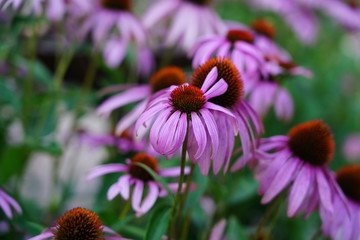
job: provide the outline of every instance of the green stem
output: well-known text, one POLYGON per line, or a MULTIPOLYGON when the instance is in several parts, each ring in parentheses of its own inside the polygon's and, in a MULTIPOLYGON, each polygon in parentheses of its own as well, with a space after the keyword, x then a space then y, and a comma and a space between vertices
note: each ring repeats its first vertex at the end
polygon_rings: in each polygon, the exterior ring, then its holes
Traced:
POLYGON ((190 223, 190 218, 192 211, 193 210, 189 209, 186 214, 184 223, 182 228, 181 237, 180 239, 182 240, 186 240, 187 234, 189 229, 190 223))
MULTIPOLYGON (((272 227, 273 225, 280 208, 283 198, 284 194, 288 191, 283 191, 283 193, 281 194, 273 201, 272 202, 266 211, 258 226, 257 230, 253 238, 254 240, 259 239, 260 239, 263 234, 265 226, 270 222, 271 224, 272 227), (270 221, 272 219, 271 223, 270 221)), ((268 235, 271 233, 269 232, 266 234, 268 235)), ((269 231, 271 230, 270 228, 269 231)))
MULTIPOLYGON (((186 135, 183 144, 182 148, 181 161, 181 171, 180 176, 178 182, 178 187, 176 196, 172 210, 169 227, 169 234, 168 232, 169 239, 173 239, 173 236, 175 227, 175 223, 177 214, 177 210, 179 202, 180 202, 181 198, 182 185, 184 177, 184 171, 186 163, 186 153, 188 142, 189 123, 190 124, 189 118, 187 118, 187 124, 186 135)), ((181 212, 181 208, 179 213, 180 214, 181 212)))
POLYGON ((22 120, 24 132, 28 134, 29 132, 28 126, 29 124, 32 107, 32 100, 33 82, 33 78, 32 73, 34 68, 34 64, 36 60, 36 56, 37 36, 36 31, 34 30, 30 38, 28 43, 29 53, 29 69, 27 78, 25 82, 24 90, 23 105, 23 118, 22 120))
POLYGON ((180 209, 184 209, 187 197, 188 194, 190 189, 191 183, 193 176, 196 165, 192 163, 191 166, 190 172, 187 178, 186 186, 185 189, 182 200, 180 205, 180 209))
POLYGON ((131 204, 132 195, 132 191, 131 190, 128 200, 126 200, 125 206, 123 208, 120 214, 119 219, 122 220, 124 219, 129 211, 131 204))

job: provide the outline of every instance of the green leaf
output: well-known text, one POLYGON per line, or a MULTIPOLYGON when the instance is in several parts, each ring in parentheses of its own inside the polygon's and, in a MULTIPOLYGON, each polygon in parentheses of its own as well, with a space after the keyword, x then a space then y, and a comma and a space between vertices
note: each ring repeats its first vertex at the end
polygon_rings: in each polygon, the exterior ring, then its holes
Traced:
POLYGON ((196 183, 197 187, 195 191, 189 191, 188 197, 185 205, 185 209, 187 209, 199 203, 199 201, 206 189, 208 184, 208 177, 202 175, 199 169, 196 166, 193 179, 193 181, 191 182, 196 183))
POLYGON ((245 240, 249 239, 245 230, 233 215, 229 220, 227 226, 227 233, 226 235, 228 240, 237 240, 242 239, 240 240, 245 240))
POLYGON ((145 169, 153 178, 165 188, 168 193, 172 198, 170 199, 174 200, 174 195, 170 188, 168 186, 165 180, 162 178, 157 174, 150 168, 147 166, 141 163, 135 163, 139 166, 145 169))
POLYGON ((148 222, 148 223, 145 236, 145 240, 159 240, 164 235, 167 230, 169 223, 170 218, 171 206, 167 204, 162 204, 164 205, 159 205, 153 212, 148 222))
POLYGON ((2 78, 0 78, 0 103, 2 103, 9 104, 15 111, 19 113, 21 111, 21 107, 19 94, 17 94, 6 84, 6 80, 2 78))
POLYGON ((11 177, 14 175, 20 175, 24 169, 26 165, 26 162, 30 152, 29 151, 26 147, 22 146, 16 146, 14 147, 9 147, 5 149, 4 150, 0 156, 0 182, 5 182, 11 177))
POLYGON ((26 218, 21 217, 12 220, 16 225, 25 230, 29 233, 34 236, 40 234, 45 228, 44 226, 35 222, 30 221, 25 219, 26 218))

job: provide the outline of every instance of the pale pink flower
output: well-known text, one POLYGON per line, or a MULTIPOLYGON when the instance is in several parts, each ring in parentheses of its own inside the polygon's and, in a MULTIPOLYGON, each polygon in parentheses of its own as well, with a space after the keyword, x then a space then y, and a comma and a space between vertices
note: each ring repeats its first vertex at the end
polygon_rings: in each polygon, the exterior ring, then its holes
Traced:
MULTIPOLYGON (((101 176, 105 174, 122 172, 126 173, 120 177, 117 182, 110 187, 107 193, 107 197, 109 201, 116 197, 117 195, 121 195, 126 200, 130 199, 131 186, 135 185, 131 197, 132 207, 136 212, 137 217, 141 216, 150 210, 155 203, 158 197, 163 197, 167 195, 166 189, 159 183, 144 169, 137 163, 142 163, 151 169, 161 177, 176 177, 180 176, 181 167, 176 167, 164 169, 160 169, 158 162, 155 158, 143 153, 140 153, 135 155, 132 159, 128 159, 125 164, 110 164, 98 166, 91 170, 88 176, 88 180, 101 176), (143 199, 146 185, 148 187, 147 196, 143 199)), ((177 183, 169 183, 168 186, 172 191, 176 192, 178 185, 177 183)), ((185 170, 185 174, 188 174, 190 169, 186 166, 185 170)))
POLYGON ((227 221, 225 220, 227 219, 221 219, 220 221, 216 223, 212 229, 211 234, 210 232, 209 240, 225 240, 228 239, 223 236, 227 221))
POLYGON ((154 29, 158 22, 165 21, 170 19, 170 26, 164 30, 164 42, 165 46, 176 46, 186 51, 190 49, 200 37, 201 37, 213 34, 222 34, 226 29, 224 24, 215 11, 208 5, 210 1, 208 0, 161 0, 151 5, 143 19, 144 24, 147 29, 154 29))

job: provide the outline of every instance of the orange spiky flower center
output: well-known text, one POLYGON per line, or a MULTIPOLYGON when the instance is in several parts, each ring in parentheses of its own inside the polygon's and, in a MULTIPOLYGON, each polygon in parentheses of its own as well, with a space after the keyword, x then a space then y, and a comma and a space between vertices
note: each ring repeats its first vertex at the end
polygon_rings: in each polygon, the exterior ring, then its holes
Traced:
POLYGON ((289 140, 288 144, 290 149, 294 155, 298 157, 302 160, 311 164, 315 166, 322 166, 328 163, 332 158, 334 153, 334 149, 335 145, 331 131, 327 124, 320 120, 315 120, 307 122, 298 125, 292 128, 289 132, 289 140))
POLYGON ((252 43, 254 42, 254 38, 253 34, 247 31, 243 30, 229 30, 226 37, 228 41, 232 42, 230 43, 234 43, 237 41, 242 41, 250 43, 252 43))
POLYGON ((188 85, 184 86, 180 86, 172 91, 170 95, 170 101, 173 108, 184 113, 198 112, 203 106, 206 102, 206 99, 202 90, 196 87, 188 85))
POLYGON ((273 39, 275 35, 275 29, 273 25, 269 22, 263 19, 258 19, 254 21, 251 26, 257 33, 265 36, 269 38, 273 39))
POLYGON ((130 11, 132 7, 132 0, 101 0, 101 4, 106 8, 114 10, 117 10, 130 11))
POLYGON ((216 66, 218 71, 218 75, 216 82, 222 79, 228 84, 228 88, 226 92, 219 96, 209 99, 209 101, 224 107, 231 107, 237 103, 244 93, 243 87, 243 83, 239 72, 230 60, 226 58, 215 58, 208 61, 204 64, 199 67, 195 70, 191 80, 191 85, 201 88, 209 72, 216 66))
POLYGON ((156 92, 169 87, 173 85, 181 85, 185 83, 186 83, 186 76, 182 69, 178 67, 174 66, 170 66, 161 69, 158 71, 151 77, 150 82, 153 92, 156 92))
POLYGON ((61 217, 57 221, 54 231, 55 239, 58 240, 103 240, 102 236, 104 235, 103 228, 102 224, 97 215, 93 212, 84 208, 77 207, 67 212, 61 217))
POLYGON ((336 172, 336 180, 346 196, 352 200, 360 204, 360 165, 349 165, 351 166, 347 166, 340 169, 336 172))
POLYGON ((146 154, 142 153, 137 153, 131 160, 131 162, 129 168, 129 172, 133 177, 141 180, 145 182, 152 180, 153 180, 153 178, 149 172, 145 169, 137 164, 140 163, 145 165, 151 169, 156 173, 158 173, 158 163, 156 159, 146 154))

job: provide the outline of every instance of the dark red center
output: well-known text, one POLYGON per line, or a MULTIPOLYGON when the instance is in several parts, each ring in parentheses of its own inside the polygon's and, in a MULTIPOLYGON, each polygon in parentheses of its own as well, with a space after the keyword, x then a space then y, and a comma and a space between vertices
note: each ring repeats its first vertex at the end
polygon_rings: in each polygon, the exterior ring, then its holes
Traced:
POLYGON ((232 42, 230 43, 234 43, 237 41, 242 41, 250 43, 252 43, 254 42, 254 38, 253 34, 247 31, 241 30, 229 30, 226 37, 228 41, 232 42))
POLYGON ((205 96, 204 95, 200 88, 188 85, 185 86, 180 86, 175 89, 171 92, 170 99, 172 105, 174 109, 185 113, 198 112, 203 106, 206 102, 205 96))
POLYGON ((191 85, 201 88, 209 72, 216 66, 218 71, 218 76, 216 82, 222 79, 228 84, 228 88, 226 92, 219 96, 209 99, 209 101, 224 107, 231 107, 237 103, 244 93, 243 87, 243 83, 239 72, 230 60, 226 58, 213 58, 202 65, 196 69, 192 77, 191 81, 191 85))
POLYGON ((297 65, 295 62, 289 61, 283 61, 279 60, 279 64, 282 68, 286 70, 290 70, 298 66, 297 65))
POLYGON ((102 5, 106 8, 114 10, 121 10, 130 11, 132 7, 132 0, 101 0, 102 5))
POLYGON ((145 182, 152 180, 153 180, 153 178, 149 172, 145 169, 137 164, 138 163, 144 164, 145 165, 151 169, 156 173, 158 173, 158 163, 156 159, 146 154, 142 153, 137 153, 131 160, 131 162, 129 168, 130 175, 145 182))
POLYGON ((315 120, 307 122, 297 125, 290 130, 288 135, 290 139, 288 144, 291 151, 298 157, 302 160, 311 164, 315 166, 321 166, 326 164, 332 159, 334 151, 334 146, 335 146, 332 134, 330 130, 329 126, 320 120, 315 120))
POLYGON ((199 5, 204 6, 210 4, 211 0, 185 0, 185 1, 193 3, 199 5))
POLYGON ((173 85, 181 85, 185 83, 186 83, 186 76, 182 69, 178 67, 174 66, 170 66, 161 69, 154 74, 150 79, 150 83, 154 92, 167 88, 173 85))
POLYGON ((275 29, 273 25, 269 22, 263 19, 258 19, 253 22, 251 27, 259 34, 260 34, 272 39, 275 35, 275 29))
POLYGON ((337 171, 336 176, 337 181, 339 185, 343 191, 345 195, 354 201, 358 203, 360 203, 360 165, 351 165, 342 168, 337 171))
POLYGON ((62 217, 60 217, 57 221, 54 232, 55 238, 57 240, 103 240, 102 236, 104 235, 103 228, 102 224, 97 215, 93 212, 84 208, 75 208, 65 213, 62 217))

